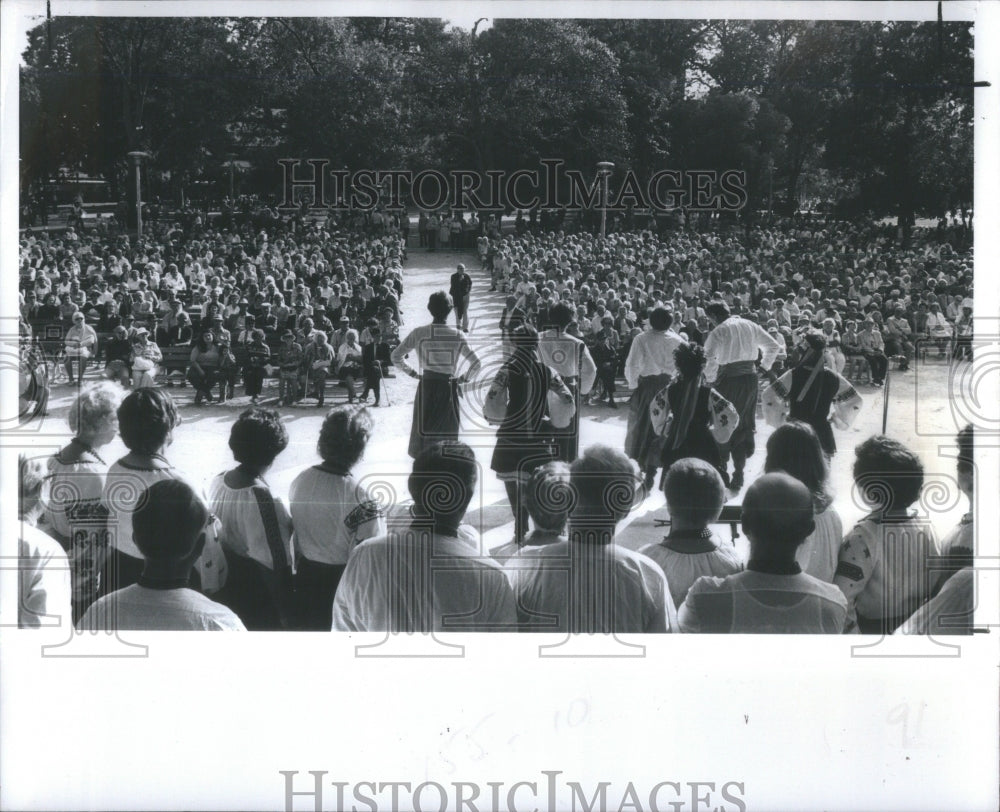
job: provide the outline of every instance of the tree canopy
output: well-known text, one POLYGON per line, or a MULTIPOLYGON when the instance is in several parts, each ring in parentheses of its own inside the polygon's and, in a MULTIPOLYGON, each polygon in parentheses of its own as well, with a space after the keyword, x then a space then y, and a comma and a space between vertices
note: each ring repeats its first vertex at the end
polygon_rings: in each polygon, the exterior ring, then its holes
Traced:
POLYGON ((139 149, 152 153, 151 169, 162 178, 218 177, 233 159, 249 162, 261 187, 272 181, 278 157, 326 157, 333 168, 510 170, 537 167, 540 159, 554 158, 589 173, 601 159, 646 176, 661 169, 740 169, 747 175, 751 206, 795 206, 821 201, 907 217, 972 201, 972 31, 966 23, 765 21, 497 19, 485 30, 450 27, 443 20, 404 18, 55 18, 31 31, 21 70, 21 180, 24 187, 66 168, 106 178, 117 186, 127 175, 127 152, 139 149))

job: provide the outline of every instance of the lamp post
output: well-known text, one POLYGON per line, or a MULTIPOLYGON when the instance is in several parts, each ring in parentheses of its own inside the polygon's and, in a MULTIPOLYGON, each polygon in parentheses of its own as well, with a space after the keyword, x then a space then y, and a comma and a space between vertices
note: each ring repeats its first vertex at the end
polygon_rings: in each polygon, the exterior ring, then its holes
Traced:
POLYGON ((599 174, 601 178, 602 186, 602 200, 601 223, 600 235, 602 239, 606 236, 606 222, 608 195, 608 182, 614 168, 613 162, 603 161, 597 164, 599 174))
POLYGON ((142 161, 150 157, 149 153, 142 151, 133 151, 128 153, 128 157, 133 161, 136 172, 136 205, 137 227, 137 239, 141 239, 142 231, 141 174, 140 169, 142 161))
POLYGON ((235 165, 234 167, 235 155, 229 153, 227 163, 229 171, 229 197, 231 201, 234 196, 234 173, 235 165))

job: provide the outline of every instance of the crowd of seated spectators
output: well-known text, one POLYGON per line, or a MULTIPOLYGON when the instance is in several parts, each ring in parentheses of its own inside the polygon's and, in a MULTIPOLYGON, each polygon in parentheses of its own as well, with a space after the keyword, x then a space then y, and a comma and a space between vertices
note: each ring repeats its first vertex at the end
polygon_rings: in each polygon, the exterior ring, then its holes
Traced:
POLYGON ((300 401, 309 390, 321 392, 327 374, 339 374, 346 365, 353 380, 380 380, 398 337, 403 264, 407 258, 406 237, 398 223, 373 226, 370 218, 359 223, 337 212, 323 217, 247 215, 230 205, 211 222, 207 216, 167 221, 135 241, 126 236, 73 230, 22 234, 20 249, 20 311, 25 344, 43 343, 46 356, 65 368, 68 380, 76 384, 95 363, 109 379, 137 387, 155 385, 165 353, 181 357, 181 385, 193 384, 197 401, 232 398, 240 378, 256 403, 261 378, 298 363, 286 401, 300 401), (352 330, 360 347, 377 345, 364 371, 353 356, 347 365, 337 355, 352 330), (334 354, 328 365, 321 335, 334 354))

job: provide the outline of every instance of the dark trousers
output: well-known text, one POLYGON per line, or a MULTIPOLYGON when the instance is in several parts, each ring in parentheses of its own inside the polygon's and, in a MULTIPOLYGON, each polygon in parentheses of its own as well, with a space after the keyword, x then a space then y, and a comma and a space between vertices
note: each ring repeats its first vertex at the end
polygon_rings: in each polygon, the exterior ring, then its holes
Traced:
POLYGON ((365 370, 364 377, 364 389, 361 396, 362 400, 366 398, 369 391, 373 392, 376 404, 380 403, 381 395, 381 386, 382 374, 380 366, 375 366, 374 368, 365 370))
POLYGON ((604 388, 604 394, 612 401, 616 390, 616 385, 615 381, 616 375, 615 364, 611 361, 602 362, 597 365, 597 376, 604 388))
POLYGON ((888 361, 884 353, 878 352, 865 351, 863 354, 868 361, 872 372, 872 383, 880 383, 884 382, 888 365, 888 361))
POLYGON ((258 396, 261 394, 264 377, 264 370, 260 368, 246 367, 243 371, 243 376, 246 395, 253 397, 258 396))
POLYGON ((228 571, 226 585, 213 599, 227 606, 238 615, 248 631, 279 631, 291 628, 291 587, 290 578, 284 578, 253 559, 241 556, 225 549, 228 571))
POLYGON ((330 632, 332 625, 332 605, 335 594, 346 565, 332 565, 300 559, 297 565, 297 572, 295 578, 295 589, 297 628, 301 630, 330 632))

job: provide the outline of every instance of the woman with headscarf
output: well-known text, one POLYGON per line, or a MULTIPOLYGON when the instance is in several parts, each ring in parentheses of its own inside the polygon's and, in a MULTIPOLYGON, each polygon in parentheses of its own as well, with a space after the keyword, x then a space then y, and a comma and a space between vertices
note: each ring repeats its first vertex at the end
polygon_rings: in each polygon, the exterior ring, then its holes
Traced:
POLYGON ((850 427, 860 410, 862 400, 850 382, 826 366, 826 342, 821 334, 813 332, 805 334, 802 354, 797 365, 774 382, 763 394, 763 407, 765 418, 770 425, 780 426, 787 420, 799 420, 811 426, 817 433, 824 452, 830 457, 837 451, 830 419, 841 428, 850 427))
POLYGON ((548 396, 551 391, 562 404, 573 404, 573 395, 557 374, 551 371, 541 360, 538 350, 538 333, 532 325, 525 324, 516 328, 512 334, 514 353, 498 372, 486 399, 493 400, 505 389, 507 393, 506 413, 497 431, 497 441, 492 458, 491 467, 505 486, 515 520, 515 542, 522 543, 528 528, 528 510, 521 491, 536 468, 556 458, 557 454, 554 435, 551 430, 548 396))

